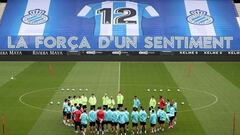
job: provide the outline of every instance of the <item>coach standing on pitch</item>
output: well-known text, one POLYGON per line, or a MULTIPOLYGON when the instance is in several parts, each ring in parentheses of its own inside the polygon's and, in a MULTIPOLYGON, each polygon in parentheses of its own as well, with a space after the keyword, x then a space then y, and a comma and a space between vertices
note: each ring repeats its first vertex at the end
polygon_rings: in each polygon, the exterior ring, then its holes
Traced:
POLYGON ((120 91, 119 92, 117 96, 117 102, 118 108, 124 107, 123 106, 124 97, 120 91))

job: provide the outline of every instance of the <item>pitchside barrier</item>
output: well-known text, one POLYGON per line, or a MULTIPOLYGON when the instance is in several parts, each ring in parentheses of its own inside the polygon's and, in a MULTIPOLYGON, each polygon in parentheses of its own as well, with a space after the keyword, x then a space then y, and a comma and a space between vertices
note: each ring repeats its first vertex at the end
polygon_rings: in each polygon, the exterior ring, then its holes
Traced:
POLYGON ((80 53, 76 53, 69 55, 31 55, 32 52, 27 52, 30 54, 26 56, 23 52, 24 55, 14 55, 0 56, 0 61, 142 61, 146 62, 157 61, 240 61, 240 56, 238 55, 193 55, 189 54, 183 55, 172 54, 156 55, 139 55, 137 52, 134 56, 134 54, 120 54, 122 55, 117 54, 113 55, 112 52, 106 53, 100 55, 98 54, 92 55, 88 55, 80 53))

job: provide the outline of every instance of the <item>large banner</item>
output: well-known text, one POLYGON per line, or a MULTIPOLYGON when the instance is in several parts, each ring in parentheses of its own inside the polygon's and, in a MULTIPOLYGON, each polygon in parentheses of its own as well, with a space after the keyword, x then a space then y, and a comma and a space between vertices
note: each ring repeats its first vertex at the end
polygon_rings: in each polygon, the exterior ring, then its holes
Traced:
POLYGON ((208 50, 215 51, 229 51, 240 50, 240 32, 237 13, 234 5, 231 0, 127 0, 115 0, 110 1, 100 0, 9 0, 3 17, 0 23, 0 50, 16 50, 27 51, 38 50, 75 51, 86 51, 90 50, 103 51, 204 51, 208 50))

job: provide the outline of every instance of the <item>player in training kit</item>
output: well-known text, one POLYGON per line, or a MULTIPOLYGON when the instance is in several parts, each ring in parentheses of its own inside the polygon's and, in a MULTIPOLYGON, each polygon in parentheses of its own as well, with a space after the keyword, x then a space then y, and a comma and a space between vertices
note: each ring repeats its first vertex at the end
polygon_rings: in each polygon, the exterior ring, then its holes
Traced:
POLYGON ((74 104, 74 100, 72 96, 69 96, 68 99, 72 106, 74 104))
POLYGON ((117 102, 118 108, 124 107, 123 106, 124 97, 120 91, 119 92, 117 96, 117 102))
POLYGON ((98 135, 101 130, 102 132, 103 135, 104 133, 104 126, 103 125, 105 114, 102 108, 103 107, 99 107, 97 113, 97 133, 98 135))
POLYGON ((88 116, 85 109, 84 110, 82 114, 81 114, 80 118, 82 129, 82 134, 85 135, 86 134, 86 130, 88 121, 88 116))
POLYGON ((89 113, 88 118, 89 116, 90 130, 90 134, 94 134, 96 119, 97 121, 97 117, 94 107, 92 107, 90 112, 89 113))
POLYGON ((121 135, 124 133, 126 135, 126 130, 125 125, 126 121, 127 117, 126 119, 127 115, 123 109, 121 107, 121 111, 119 112, 118 121, 120 130, 119 130, 121 135))
MULTIPOLYGON (((112 109, 113 107, 114 109, 115 103, 115 99, 114 101, 113 97, 112 95, 108 101, 108 107, 112 109)), ((106 107, 106 109, 107 109, 107 108, 106 107)))
POLYGON ((63 122, 66 126, 67 120, 67 109, 68 103, 68 99, 65 99, 63 103, 63 122))
POLYGON ((156 129, 157 127, 157 131, 159 131, 161 127, 160 124, 161 126, 160 121, 160 111, 161 111, 160 107, 158 107, 157 114, 157 119, 159 127, 157 125, 156 129))
POLYGON ((160 109, 158 116, 159 114, 159 119, 160 129, 159 127, 158 132, 160 130, 164 131, 165 129, 165 123, 169 121, 169 117, 168 117, 166 112, 164 110, 160 109))
POLYGON ((84 95, 86 94, 82 94, 82 98, 81 96, 82 101, 82 105, 83 109, 86 109, 87 107, 87 102, 88 100, 86 96, 84 95))
POLYGON ((177 103, 174 99, 173 102, 173 106, 175 110, 174 121, 173 119, 175 126, 176 124, 177 117, 176 119, 177 115, 177 103))
POLYGON ((140 134, 143 133, 147 134, 146 133, 146 126, 147 114, 143 107, 142 106, 140 107, 141 109, 139 113, 140 120, 139 118, 140 122, 140 127, 141 131, 140 129, 140 134))
POLYGON ((136 131, 136 134, 138 134, 138 126, 139 118, 139 114, 136 108, 133 108, 133 110, 131 114, 132 124, 132 134, 134 135, 136 131))
POLYGON ((96 106, 97 100, 94 94, 92 94, 89 98, 88 103, 89 101, 90 107, 90 108, 94 108, 95 110, 96 106))
POLYGON ((80 131, 81 130, 80 117, 82 113, 83 112, 81 112, 79 107, 78 106, 74 112, 73 111, 74 118, 75 132, 76 133, 78 133, 78 127, 80 131))
POLYGON ((127 108, 125 108, 125 113, 127 117, 126 118, 125 126, 127 131, 128 131, 129 121, 129 111, 128 113, 127 108))
POLYGON ((103 108, 108 108, 109 97, 108 96, 106 92, 105 94, 102 98, 103 106, 103 108))
POLYGON ((108 108, 105 114, 105 122, 106 132, 110 131, 110 127, 108 127, 112 124, 111 123, 112 112, 110 108, 108 108))
POLYGON ((78 104, 81 108, 82 106, 82 96, 79 96, 77 99, 78 104))
POLYGON ((169 113, 170 111, 170 100, 168 98, 165 104, 166 106, 166 112, 169 113))
POLYGON ((106 130, 105 126, 106 124, 106 108, 103 108, 104 116, 103 124, 102 125, 104 128, 104 133, 106 130))
POLYGON ((164 99, 161 95, 159 101, 159 107, 163 110, 165 107, 164 99))
POLYGON ((149 109, 152 109, 150 108, 155 109, 157 103, 155 98, 153 97, 155 96, 152 96, 149 102, 149 109))
POLYGON ((114 107, 112 110, 112 118, 111 116, 112 124, 112 133, 115 133, 113 132, 117 133, 117 129, 118 117, 118 113, 114 107))
POLYGON ((66 111, 67 115, 67 125, 70 126, 71 126, 71 104, 69 100, 66 111))
POLYGON ((74 105, 76 102, 76 96, 74 94, 72 101, 71 100, 71 105, 74 105))
MULTIPOLYGON (((117 116, 119 117, 120 112, 120 108, 117 108, 116 113, 117 111, 117 116)), ((119 127, 119 122, 117 120, 117 131, 119 127)))
POLYGON ((73 105, 71 105, 71 124, 73 128, 74 126, 74 117, 73 113, 76 109, 77 111, 77 104, 76 103, 73 105))
POLYGON ((168 112, 167 114, 170 120, 169 127, 169 128, 173 128, 174 126, 174 122, 173 122, 175 115, 175 107, 174 109, 173 104, 170 104, 169 114, 168 112))
POLYGON ((139 108, 141 104, 139 98, 138 100, 137 96, 134 96, 133 103, 133 108, 137 108, 138 109, 139 108))
POLYGON ((156 113, 154 109, 152 109, 150 113, 150 123, 151 129, 151 133, 156 133, 156 129, 157 117, 156 113))

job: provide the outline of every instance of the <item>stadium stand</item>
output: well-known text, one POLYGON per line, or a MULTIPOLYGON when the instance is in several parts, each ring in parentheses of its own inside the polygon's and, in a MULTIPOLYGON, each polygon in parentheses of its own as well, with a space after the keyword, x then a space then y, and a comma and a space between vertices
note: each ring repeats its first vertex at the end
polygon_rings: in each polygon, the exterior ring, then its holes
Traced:
POLYGON ((235 5, 237 9, 239 15, 240 13, 240 3, 236 3, 235 5))
MULTIPOLYGON (((149 60, 153 61, 158 60, 179 60, 196 60, 196 58, 194 56, 188 57, 188 55, 182 57, 178 57, 178 55, 175 59, 175 57, 160 56, 158 57, 152 56, 154 57, 148 56, 150 57, 143 58, 143 56, 138 56, 130 58, 130 57, 124 55, 120 57, 111 55, 113 57, 103 56, 98 56, 97 58, 94 56, 84 56, 80 57, 76 56, 76 57, 69 55, 69 57, 62 57, 66 60, 84 60, 88 61, 95 60, 93 61, 103 60, 103 59, 108 61, 115 60, 122 60, 120 61, 129 60, 129 61, 134 60, 141 58, 142 61, 151 59, 149 60)), ((43 56, 36 57, 36 59, 33 58, 35 57, 30 57, 30 59, 26 56, 20 57, 14 57, 16 56, 10 57, 5 57, 3 56, 0 60, 11 60, 17 58, 20 60, 36 60, 37 59, 45 60, 46 58, 43 56)), ((0 0, 0 21, 1 21, 3 13, 7 4, 7 1, 5 0, 0 0)), ((234 0, 238 15, 240 16, 240 4, 237 0, 236 1, 234 0)), ((226 56, 226 60, 229 60, 234 61, 239 59, 238 56, 230 56, 228 59, 226 56)), ((212 61, 216 61, 220 59, 225 61, 225 57, 223 55, 222 58, 218 56, 217 55, 215 59, 215 57, 211 57, 213 58, 212 61)), ((50 59, 48 57, 48 60, 52 60, 61 59, 61 57, 59 56, 54 56, 50 59)), ((196 56, 197 58, 197 60, 205 60, 205 57, 200 57, 196 56)), ((240 25, 240 17, 239 18, 239 27, 240 25)), ((168 54, 167 52, 166 54, 168 54)), ((109 55, 111 54, 107 54, 109 55)))
POLYGON ((6 4, 7 3, 0 3, 0 21, 2 16, 2 15, 4 11, 6 4))

